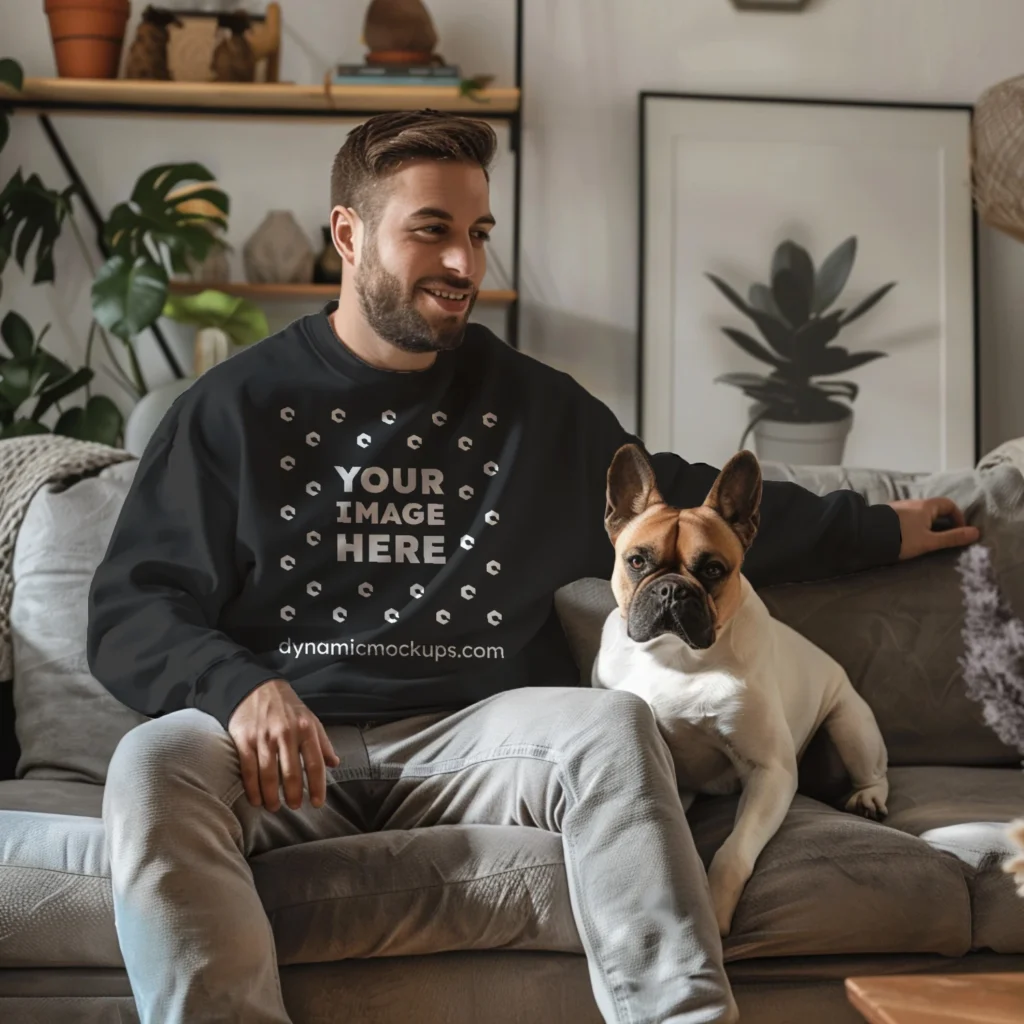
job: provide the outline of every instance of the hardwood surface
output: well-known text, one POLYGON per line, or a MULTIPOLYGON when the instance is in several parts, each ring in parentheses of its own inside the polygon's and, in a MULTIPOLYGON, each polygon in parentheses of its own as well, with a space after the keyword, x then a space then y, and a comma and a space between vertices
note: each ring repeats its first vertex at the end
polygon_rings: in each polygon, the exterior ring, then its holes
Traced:
POLYGON ((472 97, 461 95, 456 86, 381 86, 301 85, 286 83, 209 83, 112 79, 26 78, 21 92, 12 92, 0 87, 5 102, 29 110, 52 110, 67 113, 117 110, 120 114, 158 114, 165 110, 194 115, 241 116, 308 115, 326 116, 428 107, 439 110, 473 113, 486 120, 489 115, 506 115, 518 109, 520 91, 516 88, 494 88, 481 90, 472 97))
POLYGON ((916 975, 849 978, 845 982, 848 999, 870 1024, 1022 1024, 1024 1020, 1024 973, 974 974, 953 975, 916 975))
MULTIPOLYGON (((285 301, 320 300, 327 301, 338 296, 340 286, 335 284, 263 284, 238 281, 204 283, 187 281, 171 281, 170 292, 178 294, 193 294, 206 289, 212 289, 256 301, 285 301)), ((516 300, 515 290, 491 290, 481 289, 477 300, 481 304, 505 304, 516 300)))

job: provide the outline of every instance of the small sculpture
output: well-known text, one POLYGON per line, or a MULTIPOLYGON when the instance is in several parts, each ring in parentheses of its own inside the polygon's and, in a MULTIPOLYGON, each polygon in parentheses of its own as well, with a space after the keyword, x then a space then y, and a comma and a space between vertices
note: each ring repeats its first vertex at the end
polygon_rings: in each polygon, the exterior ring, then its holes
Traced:
POLYGON ((251 82, 255 80, 256 59, 251 46, 245 34, 251 25, 249 16, 244 10, 218 15, 218 27, 229 30, 229 35, 222 39, 214 51, 211 61, 211 68, 215 81, 228 82, 251 82))
POLYGON ((431 16, 421 0, 371 0, 365 16, 363 39, 369 50, 366 58, 367 64, 419 64, 440 63, 444 60, 434 53, 438 38, 431 16))
POLYGON ((271 211, 243 246, 243 262, 248 281, 255 283, 311 283, 316 255, 307 237, 289 211, 271 211))
POLYGON ((129 79, 160 80, 170 80, 171 76, 168 65, 167 52, 169 37, 169 25, 183 25, 173 11, 149 5, 145 8, 133 42, 126 59, 125 77, 129 79))

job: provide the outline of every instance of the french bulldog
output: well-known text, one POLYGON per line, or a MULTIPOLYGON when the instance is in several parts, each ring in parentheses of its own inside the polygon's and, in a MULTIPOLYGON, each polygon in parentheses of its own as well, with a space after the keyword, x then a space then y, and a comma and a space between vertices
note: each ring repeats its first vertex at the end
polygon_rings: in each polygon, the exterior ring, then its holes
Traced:
POLYGON ((774 617, 740 570, 759 527, 762 475, 757 459, 749 450, 736 453, 722 469, 701 507, 671 508, 658 491, 654 470, 642 448, 630 443, 616 451, 607 474, 605 527, 616 553, 611 585, 618 605, 607 617, 592 674, 592 686, 630 690, 649 702, 674 762, 683 806, 688 809, 696 795, 742 793, 732 831, 709 864, 708 880, 721 936, 728 936, 738 901, 762 850, 781 825, 797 790, 797 765, 816 730, 824 724, 854 785, 844 808, 876 820, 887 814, 887 750, 871 709, 853 687, 844 669, 829 655, 774 617))

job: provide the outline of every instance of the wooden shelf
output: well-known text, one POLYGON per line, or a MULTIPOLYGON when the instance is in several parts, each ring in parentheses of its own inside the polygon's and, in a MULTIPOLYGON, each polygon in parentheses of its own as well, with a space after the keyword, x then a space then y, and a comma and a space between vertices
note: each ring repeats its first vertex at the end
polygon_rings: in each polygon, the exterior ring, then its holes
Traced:
POLYGON ((509 119, 519 108, 519 88, 491 88, 474 93, 475 98, 461 95, 455 86, 402 86, 380 85, 354 86, 301 85, 282 83, 219 83, 173 82, 115 79, 26 78, 21 93, 0 88, 0 103, 35 113, 99 113, 282 118, 338 118, 367 116, 384 111, 429 108, 439 110, 474 114, 484 119, 509 119))
MULTIPOLYGON (((338 297, 339 285, 331 284, 258 284, 236 281, 213 283, 182 281, 171 281, 170 292, 177 294, 194 294, 206 289, 215 289, 233 295, 249 299, 255 302, 321 300, 325 302, 338 297)), ((477 301, 482 304, 507 304, 516 300, 518 294, 513 290, 481 289, 477 301)))

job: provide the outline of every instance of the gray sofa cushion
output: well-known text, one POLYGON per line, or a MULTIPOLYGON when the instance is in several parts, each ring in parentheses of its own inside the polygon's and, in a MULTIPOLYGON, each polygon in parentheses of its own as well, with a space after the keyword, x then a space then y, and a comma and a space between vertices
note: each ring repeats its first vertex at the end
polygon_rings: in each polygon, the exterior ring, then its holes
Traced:
MULTIPOLYGON (((726 960, 832 954, 931 953, 957 957, 976 944, 1021 948, 1019 907, 1001 908, 1009 881, 966 868, 964 852, 948 849, 950 827, 997 817, 979 795, 991 788, 980 774, 959 786, 960 799, 942 804, 937 795, 971 773, 963 769, 896 769, 890 802, 898 828, 872 823, 799 795, 779 832, 766 847, 738 907, 733 933, 726 941, 726 960), (909 810, 926 805, 926 817, 914 819, 909 810)), ((390 957, 459 950, 508 949, 583 952, 569 902, 560 838, 543 830, 492 826, 439 826, 420 830, 381 832, 304 844, 267 853, 250 859, 256 885, 273 927, 280 963, 294 964, 362 957, 390 957)), ((0 783, 0 967, 122 966, 113 920, 108 863, 99 819, 101 787, 66 782, 22 780, 0 783)), ((737 798, 698 799, 687 815, 705 865, 733 826, 737 798)), ((999 807, 1024 806, 1024 776, 1004 769, 987 774, 1000 787, 999 807)), ((997 831, 977 830, 973 858, 995 870, 1005 851, 997 831)))
MULTIPOLYGON (((766 845, 738 905, 731 934, 724 941, 726 960, 803 955, 926 953, 960 956, 971 946, 971 911, 969 890, 957 861, 922 841, 881 824, 842 812, 798 793, 779 831, 766 845)), ((697 799, 687 814, 704 866, 732 830, 739 797, 697 799)))
MULTIPOLYGON (((298 845, 251 858, 254 880, 273 927, 280 964, 307 963, 356 957, 414 955, 446 950, 509 948, 583 953, 571 910, 559 836, 536 829, 470 825, 383 832, 298 845)), ((114 924, 109 865, 101 817, 102 786, 36 779, 0 782, 0 968, 60 966, 123 967, 114 924)))
POLYGON ((1012 855, 1021 851, 1008 838, 1007 822, 1024 817, 1024 774, 1015 769, 927 768, 904 767, 892 770, 893 793, 889 803, 888 825, 926 841, 931 847, 956 858, 962 866, 971 896, 974 947, 1002 953, 1024 953, 1024 897, 1017 895, 1013 878, 1002 870, 1003 863, 1012 855))
POLYGON ((86 660, 86 636, 88 593, 93 573, 102 557, 138 463, 134 460, 113 465, 68 487, 51 484, 38 489, 26 511, 16 542, 13 561, 14 588, 11 611, 14 681, 15 728, 21 751, 17 769, 18 777, 103 783, 112 753, 123 734, 147 719, 121 704, 90 674, 86 660))
POLYGON ((517 949, 583 952, 571 910, 560 836, 539 829, 497 826, 454 826, 371 833, 353 838, 312 842, 259 855, 251 860, 252 872, 274 930, 280 963, 307 963, 348 958, 425 954, 455 950, 517 949))

